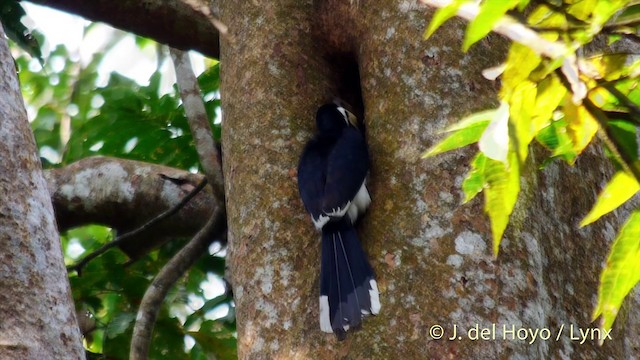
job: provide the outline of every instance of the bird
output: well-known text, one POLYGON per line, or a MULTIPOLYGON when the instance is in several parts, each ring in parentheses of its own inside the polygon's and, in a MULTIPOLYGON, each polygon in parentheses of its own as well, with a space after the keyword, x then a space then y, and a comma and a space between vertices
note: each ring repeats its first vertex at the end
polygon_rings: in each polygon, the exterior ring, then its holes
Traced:
POLYGON ((328 103, 319 107, 316 114, 316 122, 317 132, 304 148, 299 162, 297 174, 300 197, 317 230, 321 231, 321 254, 319 316, 320 327, 323 332, 334 333, 338 340, 345 340, 348 329, 356 329, 361 327, 363 317, 370 314, 377 315, 380 310, 379 292, 373 270, 361 246, 354 225, 359 216, 364 213, 372 200, 366 186, 370 165, 368 149, 363 130, 359 128, 357 118, 342 106, 334 103, 328 103))

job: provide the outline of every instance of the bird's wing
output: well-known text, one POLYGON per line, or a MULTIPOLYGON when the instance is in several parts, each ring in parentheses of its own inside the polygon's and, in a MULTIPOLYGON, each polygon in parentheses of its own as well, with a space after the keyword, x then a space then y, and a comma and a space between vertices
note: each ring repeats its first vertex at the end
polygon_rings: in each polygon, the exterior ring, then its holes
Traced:
POLYGON ((324 191, 326 175, 327 151, 323 151, 323 144, 313 138, 307 145, 304 150, 299 163, 297 175, 298 177, 298 184, 300 195, 307 210, 311 215, 315 222, 322 214, 322 202, 324 191))
POLYGON ((367 146, 363 135, 356 128, 346 128, 331 150, 327 158, 326 171, 326 180, 324 184, 324 195, 322 200, 321 209, 323 213, 332 216, 342 217, 347 210, 348 206, 357 194, 365 179, 369 170, 369 158, 367 146))

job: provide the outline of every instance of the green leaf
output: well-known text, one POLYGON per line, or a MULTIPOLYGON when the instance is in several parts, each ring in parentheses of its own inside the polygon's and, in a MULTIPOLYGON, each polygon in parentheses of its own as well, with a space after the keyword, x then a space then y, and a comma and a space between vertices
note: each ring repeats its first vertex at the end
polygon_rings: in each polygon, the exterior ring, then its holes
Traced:
POLYGON ((471 201, 476 195, 482 191, 485 185, 484 169, 486 164, 487 158, 482 152, 478 152, 471 164, 471 170, 467 176, 464 180, 462 184, 462 188, 465 195, 464 203, 471 201))
POLYGON ((599 54, 587 60, 587 61, 598 74, 597 76, 606 80, 610 81, 619 79, 623 74, 626 69, 626 63, 628 58, 628 54, 599 54))
POLYGON ((463 147, 478 141, 489 124, 492 117, 495 116, 496 110, 489 110, 470 115, 459 122, 451 126, 444 131, 449 132, 453 132, 453 133, 440 142, 433 146, 422 155, 422 159, 440 154, 444 152, 449 151, 463 147))
POLYGON ((510 120, 512 127, 515 131, 509 131, 510 141, 515 145, 515 149, 518 153, 519 160, 522 164, 526 159, 528 155, 528 147, 535 135, 539 130, 537 124, 532 121, 532 114, 536 109, 536 100, 537 88, 536 84, 530 81, 524 81, 515 88, 509 101, 510 107, 509 106, 510 120))
POLYGON ((484 187, 485 201, 485 212, 488 214, 491 221, 491 227, 493 238, 493 254, 497 256, 501 240, 516 202, 520 189, 520 179, 519 164, 515 152, 510 152, 508 167, 502 162, 487 158, 484 169, 484 177, 486 182, 484 187))
MULTIPOLYGON (((565 15, 559 12, 552 10, 549 6, 542 4, 533 9, 528 16, 528 24, 533 25, 550 27, 561 28, 565 28, 567 25, 567 20, 565 15)), ((549 33, 541 33, 541 35, 551 41, 555 41, 559 35, 554 32, 549 33)))
POLYGON ((567 91, 556 75, 551 75, 538 82, 537 89, 537 95, 534 108, 532 114, 532 121, 535 135, 542 129, 548 126, 552 121, 553 113, 561 103, 567 91))
POLYGON ((640 185, 634 177, 623 171, 620 171, 616 173, 598 196, 596 203, 584 219, 581 221, 580 226, 585 226, 595 221, 604 215, 614 210, 630 198, 640 190, 640 185))
POLYGON ((464 2, 469 0, 453 0, 450 4, 435 11, 435 12, 423 36, 425 40, 432 36, 435 31, 445 22, 454 16, 457 12, 459 8, 464 2))
POLYGON ((484 190, 485 202, 484 210, 489 216, 491 222, 491 226, 493 241, 493 253, 497 256, 501 240, 516 202, 520 189, 520 179, 519 164, 515 152, 511 151, 508 156, 509 162, 507 166, 503 162, 491 159, 480 153, 475 157, 472 163, 472 169, 462 185, 463 190, 465 194, 465 203, 471 200, 480 192, 484 190))
POLYGON ((15 0, 0 0, 0 20, 8 37, 24 50, 39 61, 40 65, 44 68, 44 62, 38 41, 28 30, 21 20, 25 13, 25 12, 21 5, 15 0))
POLYGON ((520 0, 486 0, 481 4, 479 13, 476 18, 472 20, 468 26, 463 43, 463 50, 466 51, 475 43, 486 36, 492 29, 495 23, 509 10, 519 5, 520 0))
POLYGON ((607 330, 611 329, 613 323, 624 299, 635 285, 640 281, 640 211, 636 211, 631 214, 629 218, 622 228, 618 236, 615 240, 600 278, 598 301, 592 317, 593 321, 602 315, 602 327, 607 330))
POLYGON ((577 154, 574 150, 573 144, 567 133, 567 122, 563 119, 558 119, 560 120, 553 121, 546 127, 540 130, 540 131, 536 136, 536 140, 548 149, 553 152, 552 157, 559 157, 571 164, 573 164, 577 156, 577 154))
POLYGON ((215 358, 224 359, 233 359, 237 358, 237 340, 229 330, 224 327, 221 321, 205 321, 201 326, 200 330, 196 332, 189 332, 188 334, 193 337, 196 341, 206 353, 215 358))
POLYGON ((220 82, 220 67, 218 63, 204 71, 198 78, 199 86, 203 95, 214 92, 219 90, 220 82))
POLYGON ((592 18, 591 21, 591 28, 594 30, 599 32, 601 30, 601 26, 605 24, 612 16, 620 11, 623 6, 630 2, 627 0, 598 0, 596 6, 591 9, 592 18))
POLYGON ((567 12, 577 18, 588 22, 590 16, 594 9, 598 1, 599 0, 581 0, 576 2, 567 7, 567 12))
POLYGON ((628 157, 634 161, 638 159, 637 127, 633 124, 624 120, 611 120, 608 122, 609 128, 609 132, 615 141, 620 145, 621 149, 628 157))
POLYGON ((112 338, 124 333, 131 325, 132 327, 136 317, 135 313, 122 312, 115 316, 109 324, 107 325, 106 334, 107 337, 112 338))
POLYGON ((209 311, 226 302, 231 300, 224 294, 211 299, 206 301, 203 306, 192 314, 188 316, 184 324, 184 328, 188 328, 195 323, 196 320, 203 318, 205 314, 209 311))
POLYGON ((629 21, 634 22, 640 20, 640 4, 637 0, 635 1, 629 1, 629 3, 620 13, 616 18, 616 22, 625 21, 629 21))
POLYGON ((520 0, 518 6, 518 11, 523 12, 528 5, 529 5, 530 1, 531 0, 520 0))

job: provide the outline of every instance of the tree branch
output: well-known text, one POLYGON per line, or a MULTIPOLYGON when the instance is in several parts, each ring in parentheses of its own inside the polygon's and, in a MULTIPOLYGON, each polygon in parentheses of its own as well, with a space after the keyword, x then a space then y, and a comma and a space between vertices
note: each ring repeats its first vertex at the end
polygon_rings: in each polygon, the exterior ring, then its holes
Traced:
MULTIPOLYGON (((101 224, 115 229, 120 234, 133 230, 157 216, 159 211, 174 207, 184 199, 203 179, 202 175, 160 165, 122 159, 103 157, 86 158, 62 168, 48 170, 45 175, 54 206, 58 228, 62 231, 85 224, 101 224)), ((220 207, 222 203, 213 197, 210 189, 205 188, 178 213, 120 244, 120 248, 130 257, 135 259, 168 240, 178 237, 191 237, 201 228, 216 207, 220 207)))
POLYGON ((217 150, 210 124, 201 95, 196 76, 192 69, 188 54, 176 49, 170 49, 171 55, 175 67, 178 85, 191 131, 204 173, 212 186, 214 194, 217 198, 224 199, 224 181, 222 173, 222 169, 221 158, 217 150))
POLYGON ((136 236, 151 228, 160 222, 175 214, 197 195, 206 186, 207 182, 206 178, 177 204, 171 208, 163 212, 146 223, 134 230, 118 236, 112 241, 104 245, 95 251, 84 257, 82 260, 75 264, 67 267, 68 272, 76 271, 80 277, 81 275, 82 268, 89 262, 113 247, 121 245, 124 241, 136 236))
POLYGON ((156 319, 163 300, 170 289, 207 249, 211 241, 220 233, 226 229, 222 209, 217 208, 204 226, 161 270, 146 291, 139 307, 133 332, 130 353, 130 360, 146 360, 148 356, 148 349, 156 319))
MULTIPOLYGON (((206 249, 210 241, 210 233, 217 234, 226 229, 226 209, 222 206, 216 209, 203 229, 164 266, 145 293, 140 305, 133 332, 130 353, 130 360, 146 360, 156 318, 163 300, 171 287, 184 273, 187 269, 193 265, 206 249)), ((171 48, 171 55, 175 66, 178 85, 192 135, 196 145, 202 167, 207 178, 213 189, 213 193, 220 199, 224 199, 224 186, 221 163, 207 114, 200 93, 196 78, 191 68, 188 54, 171 48)))
POLYGON ((195 50, 208 57, 219 58, 219 34, 227 29, 212 14, 207 1, 203 0, 151 0, 147 1, 127 0, 116 1, 106 0, 29 0, 33 3, 50 7, 81 16, 89 20, 103 22, 120 29, 150 38, 173 47, 188 50, 195 50))
POLYGON ((612 83, 602 84, 605 89, 615 97, 625 106, 629 109, 630 113, 631 113, 636 117, 633 117, 633 121, 637 124, 639 123, 640 115, 640 107, 639 107, 612 84, 612 83))

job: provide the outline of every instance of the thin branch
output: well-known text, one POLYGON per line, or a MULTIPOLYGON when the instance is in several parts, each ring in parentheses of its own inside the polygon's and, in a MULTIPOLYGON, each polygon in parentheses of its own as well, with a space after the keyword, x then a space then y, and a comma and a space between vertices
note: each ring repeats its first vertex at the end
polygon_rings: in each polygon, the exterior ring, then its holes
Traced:
POLYGON ((222 171, 222 166, 213 135, 209 119, 201 95, 196 76, 193 72, 188 54, 176 49, 170 49, 171 56, 175 67, 178 86, 191 131, 203 170, 213 189, 214 196, 218 199, 224 200, 224 181, 222 171))
POLYGON ((108 243, 86 256, 76 264, 67 267, 67 271, 70 272, 76 271, 80 277, 83 268, 86 264, 104 253, 108 250, 123 243, 126 240, 143 232, 165 219, 177 213, 181 209, 202 190, 203 190, 208 181, 205 177, 201 182, 176 205, 153 218, 141 226, 131 231, 116 237, 117 238, 108 243))
MULTIPOLYGON (((528 27, 518 22, 509 16, 503 16, 493 26, 493 31, 506 37, 511 40, 525 45, 536 53, 553 59, 570 56, 572 52, 562 43, 547 40, 528 27)), ((475 3, 470 3, 464 2, 458 9, 456 15, 470 22, 477 17, 480 11, 479 5, 475 3)), ((451 0, 418 0, 422 3, 434 7, 441 8, 450 5, 451 0)))
MULTIPOLYGON (((617 141, 611 132, 608 122, 609 120, 603 111, 598 107, 586 96, 582 101, 583 106, 598 123, 601 130, 598 134, 609 148, 610 151, 626 172, 634 176, 636 180, 640 183, 640 170, 633 160, 628 155, 617 141)), ((572 91, 568 80, 562 72, 557 69, 555 72, 567 90, 572 91)))
POLYGON ((608 124, 608 119, 601 109, 596 106, 590 99, 586 98, 583 101, 583 105, 599 124, 601 129, 600 136, 607 145, 609 149, 619 163, 626 172, 634 176, 637 182, 640 183, 640 170, 631 157, 627 154, 611 132, 611 130, 608 124))
MULTIPOLYGON (((579 78, 577 60, 575 53, 570 47, 559 41, 550 41, 541 36, 526 25, 520 23, 516 20, 509 16, 503 16, 495 22, 492 28, 493 31, 504 36, 513 41, 524 45, 537 54, 555 60, 557 59, 562 60, 562 65, 561 70, 570 84, 574 103, 580 102, 586 95, 587 87, 579 78)), ((476 3, 465 2, 456 10, 456 15, 468 21, 476 19, 480 12, 480 6, 476 3)), ((452 0, 418 0, 422 3, 433 7, 442 8, 451 5, 452 0)))
POLYGON ((624 105, 635 115, 634 122, 639 123, 640 121, 640 109, 637 105, 621 92, 612 84, 608 83, 602 85, 606 90, 619 100, 624 105))
POLYGON ((568 21, 573 23, 576 24, 582 24, 586 25, 586 23, 582 20, 569 13, 566 8, 554 4, 548 1, 544 0, 539 0, 541 1, 536 1, 546 6, 552 10, 563 14, 568 21))
POLYGON ((194 263, 205 253, 209 245, 216 235, 225 230, 225 226, 222 207, 216 209, 203 228, 163 267, 145 292, 138 311, 132 337, 130 356, 130 360, 146 360, 148 356, 148 351, 156 319, 163 301, 171 288, 194 263))
POLYGON ((611 110, 607 110, 609 111, 603 111, 603 112, 609 120, 610 119, 614 119, 624 120, 632 123, 636 126, 640 126, 640 118, 639 118, 628 112, 611 110))
POLYGON ((622 34, 613 32, 616 34, 620 35, 624 38, 628 40, 632 41, 636 43, 640 43, 640 36, 636 35, 638 34, 620 33, 622 34))
POLYGON ((227 32, 226 26, 219 21, 210 10, 211 1, 203 0, 156 0, 136 1, 88 0, 29 0, 32 2, 81 16, 92 21, 101 21, 123 30, 147 37, 176 48, 197 50, 207 57, 219 58, 220 52, 220 35, 224 36, 227 32))
POLYGON ((639 25, 640 25, 640 20, 639 20, 635 18, 629 18, 631 19, 624 20, 622 21, 609 23, 604 25, 602 29, 606 31, 614 31, 620 28, 629 27, 635 27, 639 25))
MULTIPOLYGON (((134 327, 130 352, 130 360, 146 360, 157 315, 168 291, 205 251, 210 241, 210 233, 217 234, 226 229, 226 212, 224 206, 219 206, 215 211, 203 229, 164 266, 145 293, 139 308, 134 327)), ((224 202, 224 183, 221 163, 209 121, 195 75, 191 67, 188 54, 175 49, 170 49, 171 55, 174 63, 179 90, 192 134, 203 170, 213 189, 214 196, 224 202)))

